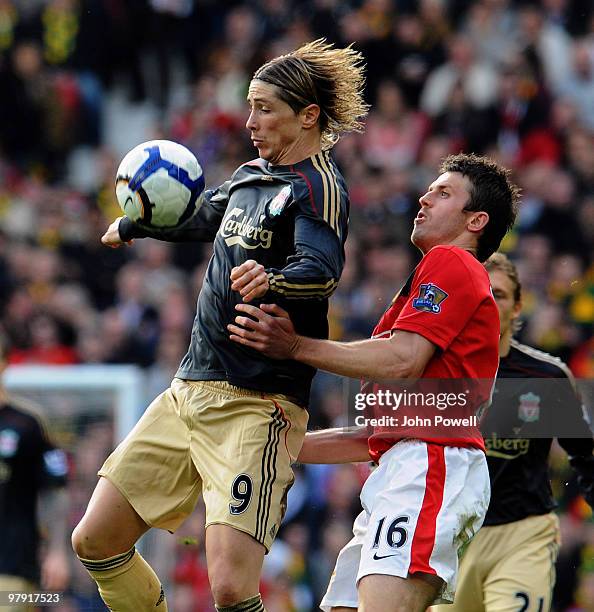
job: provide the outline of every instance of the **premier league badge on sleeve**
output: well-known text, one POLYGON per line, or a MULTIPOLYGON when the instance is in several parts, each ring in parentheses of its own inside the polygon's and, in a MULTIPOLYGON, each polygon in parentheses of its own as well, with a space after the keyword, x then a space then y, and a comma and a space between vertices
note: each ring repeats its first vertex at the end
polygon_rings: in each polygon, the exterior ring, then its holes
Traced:
POLYGON ((43 457, 46 470, 51 475, 57 477, 62 477, 67 475, 68 471, 68 465, 65 453, 60 449, 54 449, 44 453, 43 457))
POLYGON ((432 283, 421 284, 419 290, 419 294, 417 298, 413 299, 412 305, 416 309, 423 312, 429 312, 435 314, 439 314, 441 311, 441 304, 448 296, 448 294, 437 286, 432 283))

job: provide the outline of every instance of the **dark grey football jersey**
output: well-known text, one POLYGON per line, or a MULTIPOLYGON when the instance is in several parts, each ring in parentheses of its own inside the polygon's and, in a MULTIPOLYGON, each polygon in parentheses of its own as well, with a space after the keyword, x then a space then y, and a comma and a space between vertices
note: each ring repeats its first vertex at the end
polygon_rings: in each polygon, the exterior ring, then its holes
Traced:
POLYGON ((235 305, 242 301, 239 293, 231 290, 230 275, 232 268, 251 258, 265 266, 270 284, 270 292, 253 303, 276 303, 289 312, 298 333, 314 338, 328 338, 327 314, 329 297, 336 287, 344 265, 344 244, 347 234, 349 200, 345 182, 330 154, 322 152, 293 165, 273 166, 260 158, 239 167, 230 180, 217 189, 206 192, 204 202, 196 215, 182 226, 174 229, 157 230, 133 223, 125 218, 119 226, 122 239, 149 237, 170 241, 214 241, 214 252, 207 269, 198 301, 189 350, 182 361, 176 376, 183 379, 198 380, 224 380, 241 387, 292 396, 303 405, 307 405, 314 369, 294 361, 274 361, 252 349, 230 342, 226 326, 236 317, 235 305))

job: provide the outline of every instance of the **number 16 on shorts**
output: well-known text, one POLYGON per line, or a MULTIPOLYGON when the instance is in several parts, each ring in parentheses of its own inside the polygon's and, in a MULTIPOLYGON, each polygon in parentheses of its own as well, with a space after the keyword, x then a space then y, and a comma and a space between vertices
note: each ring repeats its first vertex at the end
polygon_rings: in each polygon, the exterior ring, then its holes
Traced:
POLYGON ((372 546, 374 550, 373 560, 380 560, 386 558, 395 556, 398 554, 395 549, 401 548, 406 542, 408 537, 408 533, 405 527, 410 520, 408 516, 404 515, 391 520, 386 526, 386 521, 387 517, 383 517, 378 521, 372 546), (383 543, 386 543, 392 551, 387 554, 378 554, 378 549, 384 549, 383 543))

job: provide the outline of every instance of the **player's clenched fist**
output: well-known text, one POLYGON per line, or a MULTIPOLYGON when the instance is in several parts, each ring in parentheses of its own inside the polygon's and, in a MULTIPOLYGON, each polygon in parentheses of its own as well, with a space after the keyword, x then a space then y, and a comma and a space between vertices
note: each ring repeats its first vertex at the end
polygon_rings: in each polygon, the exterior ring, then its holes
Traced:
MULTIPOLYGON (((119 217, 112 223, 110 225, 101 239, 101 243, 112 248, 116 248, 120 247, 124 243, 121 238, 119 232, 119 225, 121 220, 123 216, 119 217)), ((133 241, 131 240, 126 242, 126 244, 131 245, 133 241)))
POLYGON ((246 260, 244 263, 233 268, 230 275, 231 285, 231 289, 239 292, 242 297, 244 302, 249 302, 254 299, 262 296, 268 291, 269 287, 268 275, 262 265, 253 260, 246 260))

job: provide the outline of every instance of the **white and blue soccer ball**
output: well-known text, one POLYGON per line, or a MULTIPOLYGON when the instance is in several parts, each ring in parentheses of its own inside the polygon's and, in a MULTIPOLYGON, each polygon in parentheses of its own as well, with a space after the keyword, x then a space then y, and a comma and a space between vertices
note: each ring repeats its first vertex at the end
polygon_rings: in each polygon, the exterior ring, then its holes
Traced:
POLYGON ((201 205, 205 183, 202 168, 193 153, 185 147, 175 142, 164 140, 154 140, 140 144, 127 153, 118 167, 115 187, 117 200, 124 214, 134 221, 144 225, 156 228, 176 227, 192 217, 201 205))

